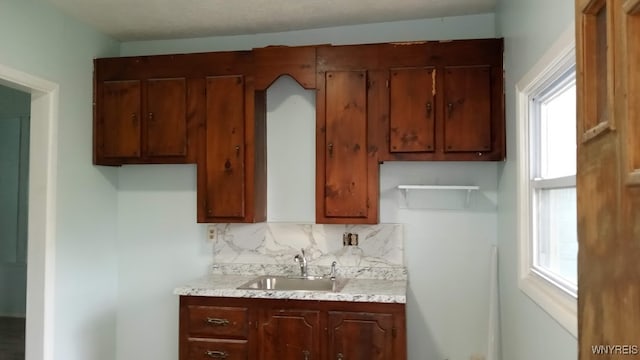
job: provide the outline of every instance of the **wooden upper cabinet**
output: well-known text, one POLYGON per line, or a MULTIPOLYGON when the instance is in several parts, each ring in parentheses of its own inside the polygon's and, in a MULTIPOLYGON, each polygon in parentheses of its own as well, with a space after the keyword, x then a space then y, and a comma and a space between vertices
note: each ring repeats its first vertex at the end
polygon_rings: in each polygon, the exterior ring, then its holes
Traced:
POLYGON ((436 71, 433 67, 427 68, 403 68, 391 70, 389 87, 390 97, 389 103, 390 111, 390 134, 389 139, 391 152, 431 152, 435 150, 435 82, 436 71))
POLYGON ((206 124, 204 132, 203 151, 200 155, 198 166, 198 218, 200 222, 248 222, 263 221, 266 216, 265 211, 266 177, 264 117, 264 96, 254 92, 252 86, 243 75, 207 77, 205 87, 205 102, 206 124), (256 112, 256 103, 259 108, 256 112))
POLYGON ((372 116, 374 126, 387 127, 386 131, 373 130, 381 161, 396 160, 412 160, 435 161, 463 160, 468 161, 481 160, 503 160, 505 156, 505 132, 503 74, 502 64, 503 44, 502 38, 401 45, 399 50, 392 48, 384 66, 388 66, 387 96, 378 107, 378 112, 372 116))
POLYGON ((491 70, 489 66, 478 66, 476 67, 447 67, 444 71, 444 152, 491 152, 491 70))
POLYGON ((157 163, 195 163, 196 144, 188 138, 197 131, 193 116, 189 114, 189 82, 186 77, 173 77, 156 76, 152 73, 136 72, 137 68, 143 68, 146 64, 138 58, 110 58, 95 60, 95 85, 94 146, 94 162, 99 165, 111 165, 157 163), (120 69, 126 69, 125 73, 120 73, 120 69))
POLYGON ((371 182, 377 185, 377 173, 372 176, 370 159, 368 155, 367 96, 367 72, 360 70, 330 71, 323 73, 317 101, 317 147, 317 182, 316 215, 318 223, 347 222, 364 223, 373 221, 377 222, 377 213, 370 210, 370 190, 371 182))

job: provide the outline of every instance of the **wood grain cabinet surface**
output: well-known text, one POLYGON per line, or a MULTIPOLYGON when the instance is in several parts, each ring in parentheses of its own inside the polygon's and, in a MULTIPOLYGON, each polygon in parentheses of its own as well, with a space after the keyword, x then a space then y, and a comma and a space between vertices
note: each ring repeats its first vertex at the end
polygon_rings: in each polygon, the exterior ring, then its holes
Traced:
POLYGON ((376 131, 382 161, 395 160, 454 161, 499 161, 505 159, 504 98, 502 61, 503 39, 484 39, 480 40, 465 40, 419 45, 403 49, 389 60, 388 95, 384 99, 388 101, 381 108, 381 121, 375 125, 383 129, 376 131))
POLYGON ((379 201, 379 163, 386 161, 499 161, 505 158, 503 39, 466 40, 333 46, 272 47, 243 51, 95 59, 94 164, 104 165, 163 163, 197 163, 197 210, 199 222, 258 222, 266 220, 266 88, 281 75, 291 75, 304 89, 316 89, 316 223, 377 224, 379 201))
POLYGON ((406 359, 406 321, 405 304, 360 303, 293 300, 200 297, 193 296, 180 296, 180 360, 220 359, 267 360, 402 360, 406 359))
POLYGON ((139 59, 112 58, 95 60, 96 75, 94 129, 94 163, 102 165, 141 164, 150 163, 195 163, 195 144, 189 142, 189 125, 192 119, 189 114, 189 84, 187 79, 181 76, 173 77, 153 76, 146 77, 142 74, 127 74, 123 76, 109 76, 112 68, 144 66, 144 62, 139 59))

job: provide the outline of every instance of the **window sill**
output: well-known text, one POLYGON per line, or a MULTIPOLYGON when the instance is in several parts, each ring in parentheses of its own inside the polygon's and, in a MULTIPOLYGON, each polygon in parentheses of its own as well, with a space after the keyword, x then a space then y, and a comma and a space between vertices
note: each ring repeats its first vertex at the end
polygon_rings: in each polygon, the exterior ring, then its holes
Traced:
POLYGON ((519 278, 519 288, 570 333, 576 338, 578 334, 577 327, 577 299, 540 276, 532 272, 528 272, 519 278))

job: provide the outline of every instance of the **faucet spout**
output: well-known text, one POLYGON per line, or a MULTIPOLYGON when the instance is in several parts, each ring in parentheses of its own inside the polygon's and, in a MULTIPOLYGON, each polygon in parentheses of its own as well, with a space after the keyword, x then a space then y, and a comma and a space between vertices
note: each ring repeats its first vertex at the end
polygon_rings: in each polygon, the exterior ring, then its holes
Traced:
POLYGON ((307 260, 305 256, 305 252, 304 249, 301 249, 301 254, 299 254, 295 255, 294 260, 299 264, 302 278, 303 277, 307 277, 308 275, 307 264, 307 260))

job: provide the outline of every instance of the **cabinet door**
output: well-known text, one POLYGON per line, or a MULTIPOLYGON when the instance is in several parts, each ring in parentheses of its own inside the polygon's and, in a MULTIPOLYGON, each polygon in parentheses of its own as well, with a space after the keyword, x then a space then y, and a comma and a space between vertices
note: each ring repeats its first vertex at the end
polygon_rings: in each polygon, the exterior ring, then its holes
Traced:
POLYGON ((471 67, 446 67, 444 71, 444 152, 491 152, 491 70, 490 66, 473 66, 471 67))
POLYGON ((183 77, 174 79, 154 79, 146 81, 146 117, 146 156, 186 156, 187 148, 187 127, 186 104, 186 81, 183 77))
POLYGON ((325 73, 325 126, 324 151, 325 167, 319 171, 324 172, 324 181, 321 185, 324 191, 324 216, 331 218, 366 218, 368 214, 368 168, 367 145, 367 80, 366 71, 333 71, 325 73))
POLYGON ((265 311, 263 319, 260 323, 258 349, 259 359, 264 360, 315 360, 320 359, 320 349, 319 345, 320 333, 319 317, 320 312, 315 310, 280 310, 270 309, 265 311))
POLYGON ((433 152, 435 147, 435 105, 434 101, 435 89, 435 68, 409 68, 407 69, 392 69, 390 73, 390 79, 389 83, 390 93, 389 105, 390 109, 390 132, 389 143, 391 152, 433 152))
POLYGON ((245 151, 244 147, 245 139, 245 85, 243 76, 207 77, 206 90, 206 149, 204 169, 206 173, 205 205, 206 217, 213 218, 242 219, 245 215, 245 151))
POLYGON ((328 342, 329 359, 360 360, 399 360, 395 357, 394 346, 396 331, 393 327, 393 315, 381 313, 337 312, 330 311, 328 315, 328 325, 329 329, 328 342))
POLYGON ((141 137, 141 86, 139 80, 131 80, 127 81, 106 81, 102 83, 101 111, 99 127, 97 131, 100 143, 99 152, 106 158, 132 158, 139 157, 141 149, 140 143, 141 137))

